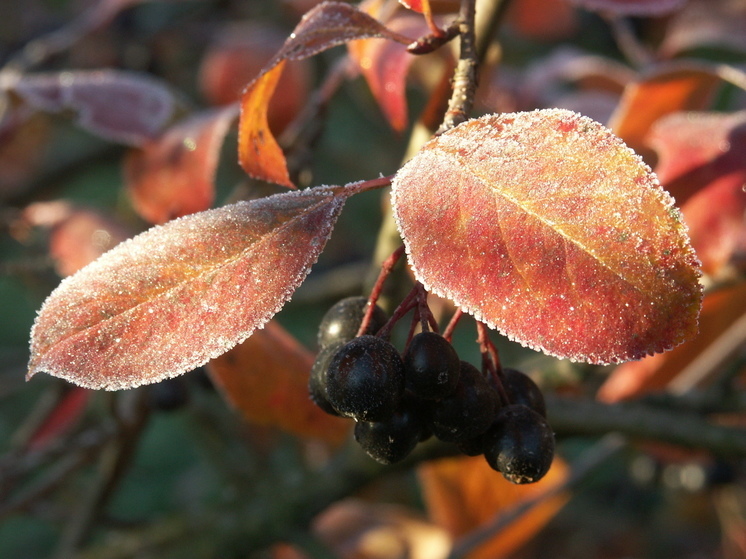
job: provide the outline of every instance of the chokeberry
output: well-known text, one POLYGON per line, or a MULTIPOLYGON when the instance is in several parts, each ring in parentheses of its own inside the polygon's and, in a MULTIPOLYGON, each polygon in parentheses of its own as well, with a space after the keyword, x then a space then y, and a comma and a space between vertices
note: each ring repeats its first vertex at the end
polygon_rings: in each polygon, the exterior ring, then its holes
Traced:
POLYGON ((475 367, 469 363, 462 361, 460 365, 460 376, 455 391, 441 400, 434 408, 431 423, 432 430, 436 437, 446 442, 461 442, 478 436, 486 431, 492 423, 499 405, 498 395, 482 373, 475 367))
MULTIPOLYGON (((351 340, 355 337, 363 319, 368 299, 362 295, 343 299, 334 304, 325 314, 320 323, 317 337, 318 345, 322 348, 339 341, 346 342, 351 340)), ((374 309, 370 324, 365 333, 374 334, 386 323, 388 318, 385 312, 377 304, 374 309)))
POLYGON ((507 368, 502 369, 503 374, 501 378, 504 387, 510 399, 510 404, 522 404, 532 409, 544 417, 546 417, 546 404, 541 390, 529 376, 522 372, 515 369, 507 368))
POLYGON ((310 372, 309 379, 309 396, 316 405, 329 414, 338 416, 339 414, 328 401, 327 392, 327 372, 331 361, 334 355, 344 344, 343 342, 336 342, 322 348, 317 355, 310 372))
POLYGON ((360 421, 356 423, 354 432, 355 438, 367 454, 380 463, 389 464, 398 462, 405 458, 415 447, 422 438, 425 427, 424 418, 419 415, 417 405, 407 405, 408 398, 401 405, 388 420, 378 422, 360 421))
POLYGON ((434 332, 421 332, 413 337, 404 356, 406 386, 412 393, 421 398, 439 400, 453 392, 458 384, 460 369, 460 361, 458 355, 451 344, 440 335, 434 332))
POLYGON ((332 357, 326 376, 326 392, 329 403, 343 416, 352 417, 360 421, 381 421, 391 416, 402 398, 404 390, 404 369, 402 360, 396 348, 390 343, 380 338, 369 335, 363 335, 344 344, 332 357))
POLYGON ((552 463, 555 445, 554 436, 545 418, 525 405, 510 405, 501 409, 492 425, 484 435, 484 454, 487 461, 492 468, 502 473, 507 480, 516 484, 534 483, 545 475, 552 463))

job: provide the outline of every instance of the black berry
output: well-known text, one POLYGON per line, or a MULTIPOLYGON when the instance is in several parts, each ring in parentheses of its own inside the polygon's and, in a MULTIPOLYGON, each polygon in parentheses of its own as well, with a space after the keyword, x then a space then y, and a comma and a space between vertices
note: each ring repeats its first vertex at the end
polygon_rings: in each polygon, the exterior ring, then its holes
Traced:
POLYGON ((356 440, 367 454, 380 463, 389 464, 401 461, 411 452, 422 438, 424 430, 424 418, 419 415, 417 406, 410 406, 404 403, 393 414, 389 419, 379 422, 360 421, 356 423, 354 432, 356 440))
POLYGON ((337 342, 322 348, 317 355, 310 372, 309 381, 309 396, 316 405, 329 414, 338 416, 339 414, 328 401, 327 392, 327 372, 331 361, 334 355, 344 344, 343 342, 337 342))
POLYGON ((516 484, 534 483, 545 475, 552 463, 555 445, 554 436, 545 418, 527 406, 521 405, 511 405, 501 409, 492 425, 483 437, 485 458, 492 468, 502 473, 507 480, 516 484))
POLYGON ((508 368, 504 368, 501 380, 512 404, 522 404, 532 409, 544 417, 546 417, 546 404, 542 393, 540 389, 530 377, 524 373, 515 369, 508 368))
POLYGON ((421 398, 439 400, 453 392, 458 384, 460 369, 460 363, 457 353, 449 342, 439 334, 432 332, 421 332, 413 337, 404 356, 406 387, 414 394, 421 398))
MULTIPOLYGON (((348 342, 355 337, 363 319, 368 299, 362 296, 344 298, 332 306, 325 314, 320 323, 317 337, 319 347, 323 348, 335 342, 348 342)), ((366 334, 375 334, 387 321, 387 315, 381 308, 376 305, 366 334)))
POLYGON ((498 395, 482 373, 472 365, 462 361, 460 365, 460 376, 456 389, 450 395, 438 402, 434 409, 431 424, 432 430, 436 437, 446 442, 462 442, 475 437, 485 432, 492 423, 499 405, 498 395))
POLYGON ((352 417, 360 421, 381 421, 391 416, 401 400, 404 390, 404 373, 402 360, 396 348, 385 340, 369 335, 364 335, 347 342, 332 357, 326 376, 326 392, 329 403, 343 416, 352 417))

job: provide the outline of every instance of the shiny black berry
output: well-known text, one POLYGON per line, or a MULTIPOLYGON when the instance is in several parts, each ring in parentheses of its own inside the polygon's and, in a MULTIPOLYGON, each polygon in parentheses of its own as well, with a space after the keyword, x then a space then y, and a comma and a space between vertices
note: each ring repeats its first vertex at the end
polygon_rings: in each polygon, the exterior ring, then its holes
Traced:
POLYGON ((460 377, 456 389, 448 396, 437 403, 434 407, 431 423, 432 430, 435 436, 445 442, 462 442, 478 436, 486 431, 491 424, 499 407, 499 402, 497 393, 481 372, 469 363, 462 361, 460 365, 460 377))
POLYGON ((532 409, 544 417, 546 417, 546 404, 542 393, 540 389, 530 377, 524 373, 515 369, 507 368, 503 369, 502 383, 510 399, 511 404, 522 404, 532 409))
POLYGON ((344 344, 343 342, 337 342, 322 348, 317 355, 310 372, 309 381, 309 396, 316 405, 329 414, 338 416, 339 414, 328 401, 327 392, 327 372, 331 361, 334 355, 344 344))
POLYGON ((413 337, 404 356, 406 388, 420 398, 438 400, 448 395, 454 391, 458 383, 460 371, 460 361, 456 352, 450 343, 439 334, 432 332, 421 332, 413 337))
POLYGON ((555 444, 553 433, 545 418, 527 406, 521 405, 510 405, 500 410, 493 424, 483 437, 485 458, 492 468, 502 473, 507 480, 516 484, 533 483, 540 480, 548 471, 553 459, 555 444))
POLYGON ((404 390, 404 370, 402 360, 397 350, 391 343, 371 335, 364 335, 347 342, 332 357, 326 376, 326 391, 328 401, 340 415, 354 418, 360 421, 381 421, 390 418, 402 398, 404 390))
MULTIPOLYGON (((352 340, 356 335, 364 316, 368 299, 362 296, 344 298, 332 306, 325 314, 320 323, 317 337, 319 347, 323 348, 335 342, 346 342, 352 340)), ((375 334, 387 321, 387 314, 377 305, 374 310, 370 324, 366 332, 368 334, 375 334)))
POLYGON ((425 427, 425 420, 418 412, 418 407, 407 405, 405 401, 388 420, 378 422, 360 421, 356 423, 354 433, 356 440, 370 457, 383 464, 390 464, 398 462, 405 458, 415 447, 422 438, 425 427))

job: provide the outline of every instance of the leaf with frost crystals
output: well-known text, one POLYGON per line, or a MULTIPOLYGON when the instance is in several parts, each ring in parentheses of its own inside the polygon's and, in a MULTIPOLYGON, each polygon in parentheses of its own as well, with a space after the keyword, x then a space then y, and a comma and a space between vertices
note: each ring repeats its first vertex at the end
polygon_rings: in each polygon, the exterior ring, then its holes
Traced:
POLYGON ((416 277, 431 291, 450 299, 467 312, 519 342, 552 355, 595 363, 620 362, 669 349, 695 334, 701 299, 699 266, 678 211, 649 168, 608 129, 588 118, 566 110, 555 109, 490 116, 468 121, 427 143, 397 174, 392 186, 392 207, 416 277))
POLYGON ((319 187, 298 192, 290 192, 194 214, 155 227, 115 248, 61 283, 43 304, 32 330, 29 376, 42 371, 89 388, 114 390, 152 383, 187 372, 232 348, 260 328, 278 311, 304 279, 326 243, 348 193, 341 188, 319 187))

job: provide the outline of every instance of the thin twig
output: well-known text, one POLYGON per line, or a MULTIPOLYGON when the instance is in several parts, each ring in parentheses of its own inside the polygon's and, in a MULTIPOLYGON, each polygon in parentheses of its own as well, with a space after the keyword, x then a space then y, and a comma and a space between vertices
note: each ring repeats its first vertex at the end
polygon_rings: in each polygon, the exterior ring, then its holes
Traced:
POLYGON ((460 56, 454 73, 452 93, 444 119, 436 134, 437 135, 444 133, 467 119, 472 109, 477 83, 478 54, 476 49, 475 24, 475 6, 476 0, 462 0, 459 16, 460 42, 460 56))

